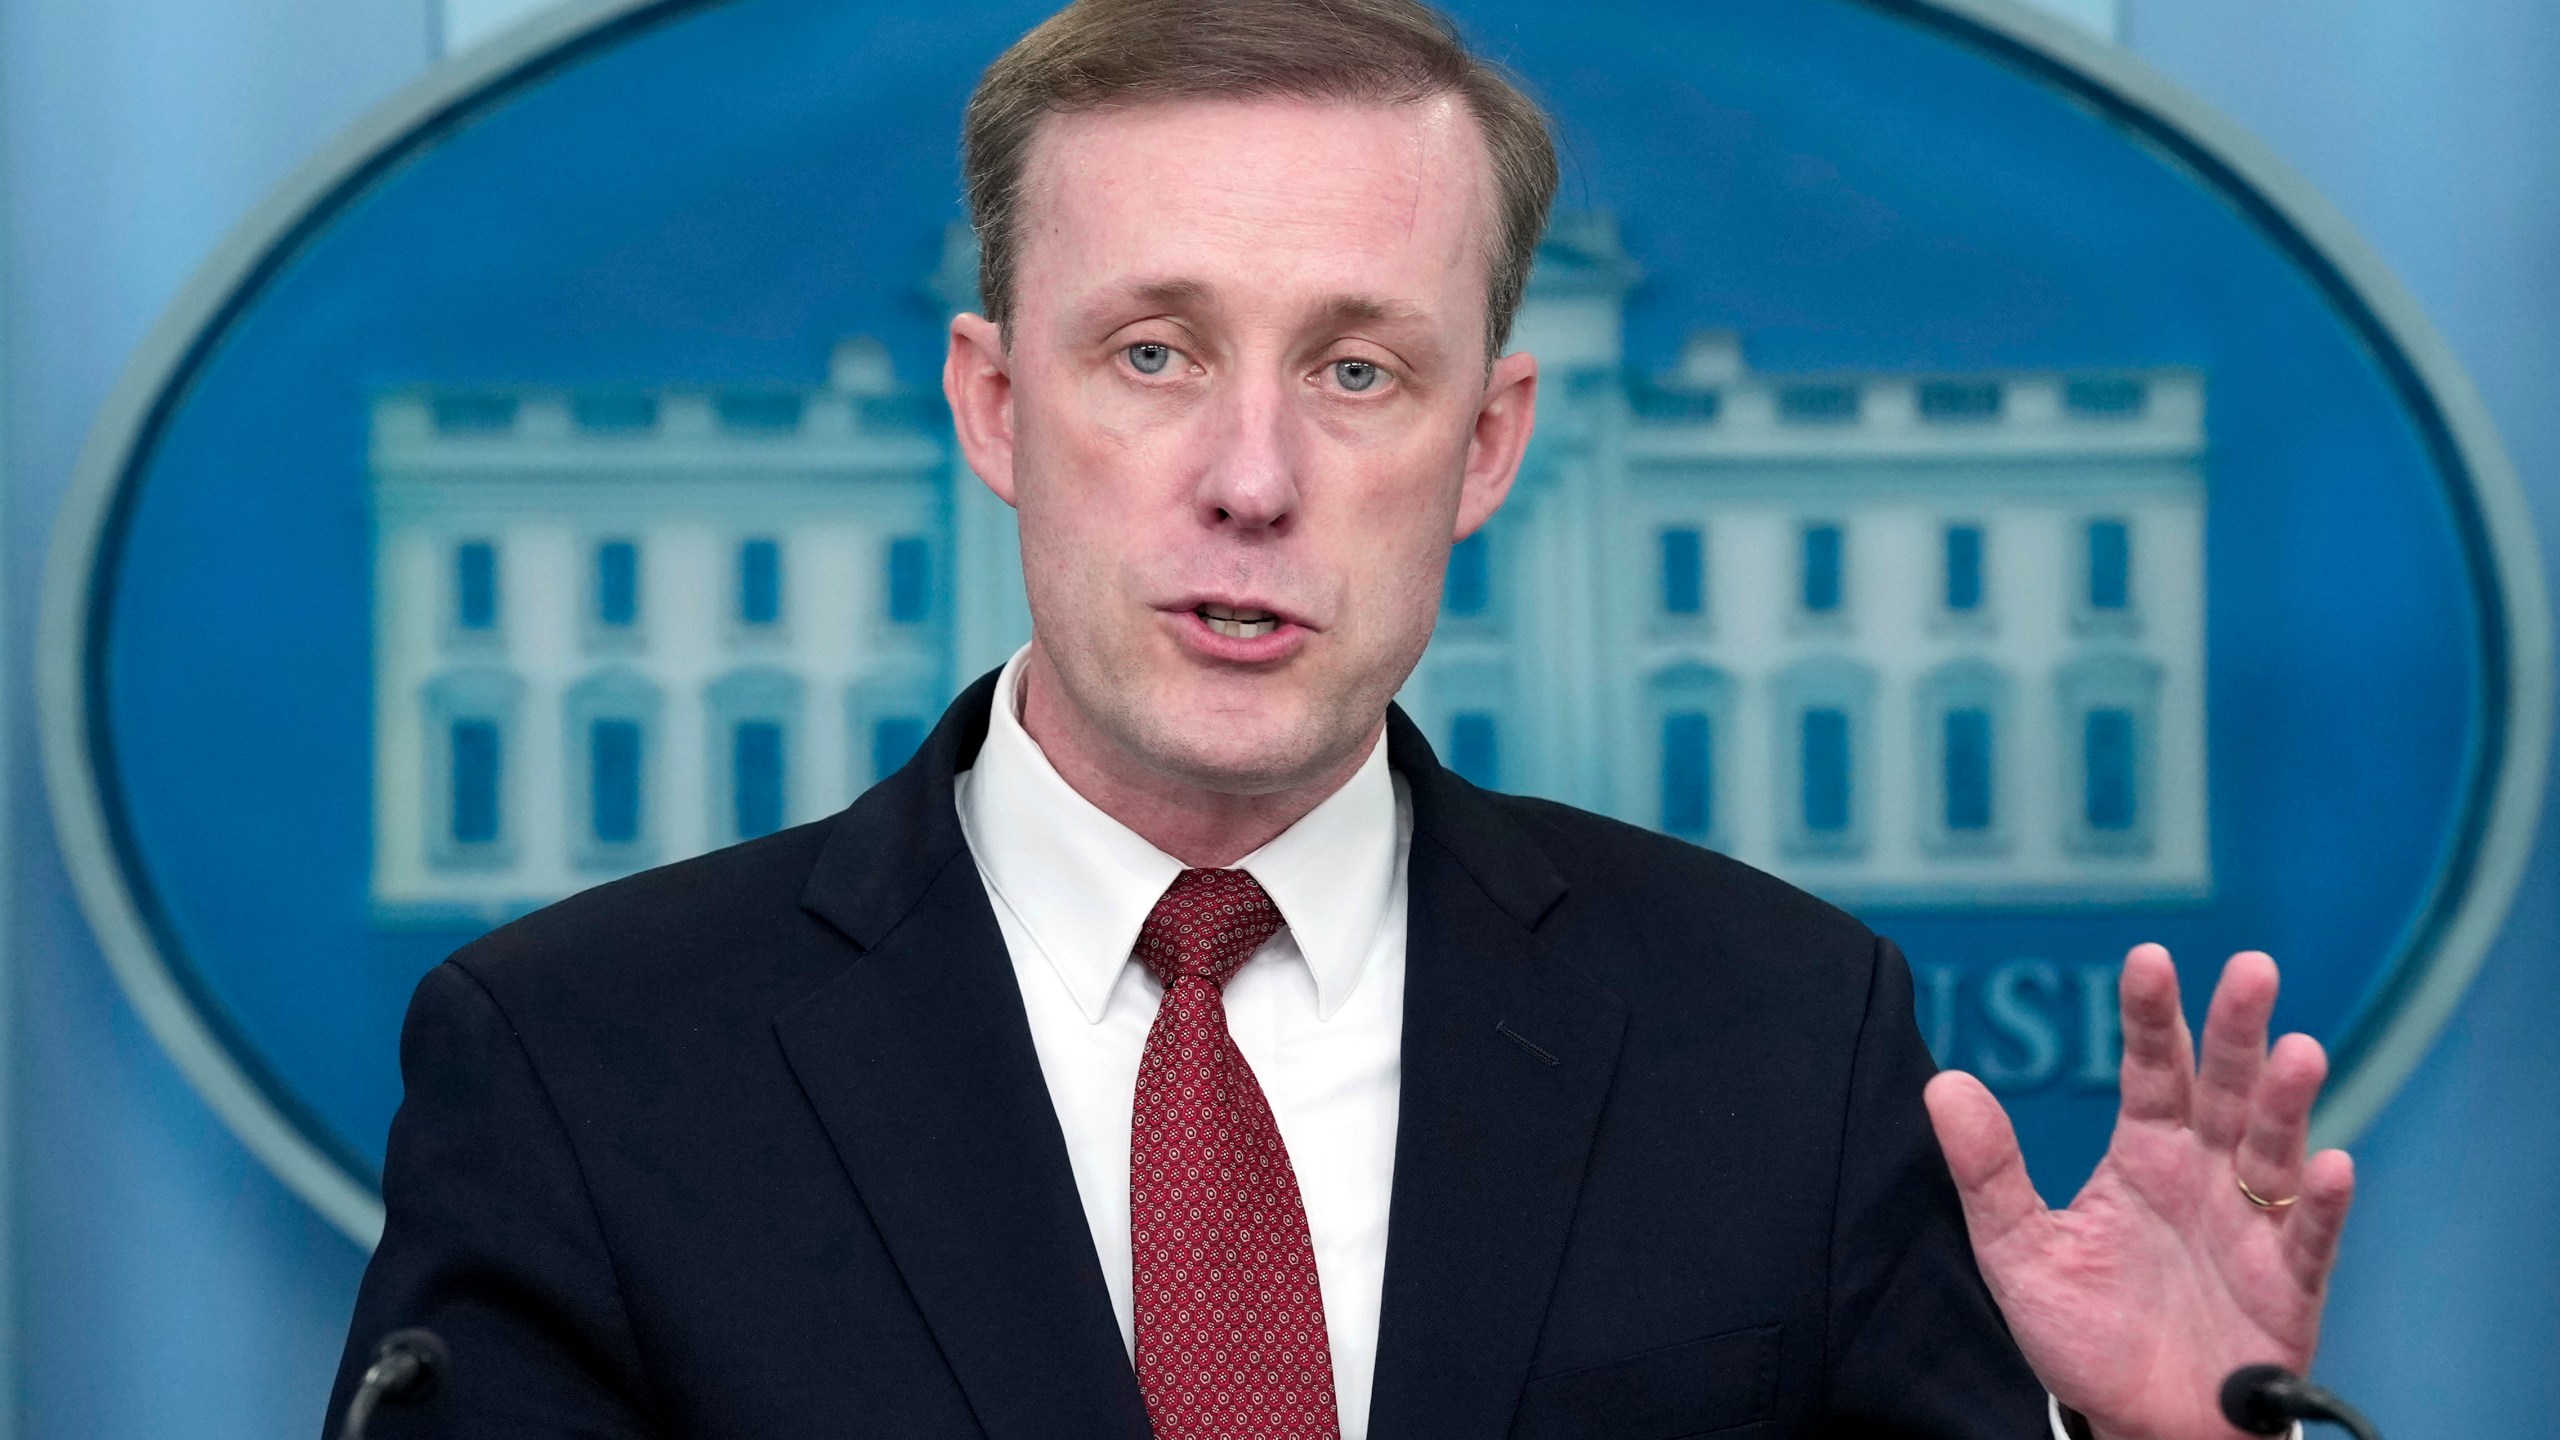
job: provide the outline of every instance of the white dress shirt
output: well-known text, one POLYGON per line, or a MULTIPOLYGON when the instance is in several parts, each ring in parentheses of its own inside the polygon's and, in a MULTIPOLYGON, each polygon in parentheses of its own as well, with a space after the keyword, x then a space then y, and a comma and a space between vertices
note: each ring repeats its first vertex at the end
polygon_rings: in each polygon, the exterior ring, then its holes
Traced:
MULTIPOLYGON (((1346 784, 1282 834, 1236 863, 1263 886, 1286 922, 1227 982, 1223 994, 1230 1031, 1265 1093, 1290 1158, 1307 1214, 1331 1351, 1342 1440, 1365 1440, 1379 1327, 1398 1111, 1411 807, 1402 779, 1390 774, 1382 738, 1346 784)), ((1009 951, 1041 1068, 1065 1137, 1071 1166, 1125 1347, 1135 1354, 1129 1154, 1137 1071, 1163 988, 1132 956, 1142 922, 1184 866, 1095 806, 1062 780, 1020 721, 1019 685, 1027 647, 1000 672, 986 738, 973 767, 956 778, 958 816, 1009 951)), ((2048 1400, 2054 1440, 2069 1440, 2057 1406, 2048 1400)))
MULTIPOLYGON (((1325 1313, 1343 1440, 1365 1438, 1381 1304, 1399 1093, 1410 807, 1380 742, 1346 784, 1280 836, 1235 864, 1258 880, 1286 922, 1224 985, 1227 1024, 1268 1099, 1304 1200, 1325 1313)), ((1096 807, 1062 780, 1019 720, 1020 651, 1001 672, 986 739, 973 768, 957 777, 958 815, 1009 950, 1035 1044, 1124 1343, 1135 1354, 1129 1160, 1136 1076, 1163 987, 1131 957, 1143 921, 1184 866, 1096 807)))

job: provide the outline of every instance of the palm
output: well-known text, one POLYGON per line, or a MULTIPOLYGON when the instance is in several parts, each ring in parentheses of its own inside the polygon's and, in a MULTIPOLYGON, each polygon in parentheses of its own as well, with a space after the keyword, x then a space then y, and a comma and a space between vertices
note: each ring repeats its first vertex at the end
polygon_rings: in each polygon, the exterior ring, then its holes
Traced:
POLYGON ((1931 1082, 1928 1104, 1960 1190, 1982 1272, 2031 1367, 2054 1394, 2108 1437, 2219 1437, 2237 1434, 2218 1416, 2221 1379, 2241 1364, 2268 1362, 2306 1370, 2314 1349, 2328 1273, 2352 1190, 2352 1167, 2340 1151, 2303 1158, 2309 1110, 2326 1070, 2317 1042, 2289 1035, 2269 1053, 2264 1037, 2277 983, 2273 963, 2258 955, 2235 956, 2216 992, 2198 1068, 2166 951, 2143 945, 2128 957, 2124 987, 2123 1109, 2106 1158, 2066 1211, 2047 1211, 2030 1184, 2005 1114, 1976 1080, 1953 1072, 1931 1082), (2263 1197, 2302 1196, 2289 1208, 2263 1209, 2247 1200, 2234 1176, 2263 1197))

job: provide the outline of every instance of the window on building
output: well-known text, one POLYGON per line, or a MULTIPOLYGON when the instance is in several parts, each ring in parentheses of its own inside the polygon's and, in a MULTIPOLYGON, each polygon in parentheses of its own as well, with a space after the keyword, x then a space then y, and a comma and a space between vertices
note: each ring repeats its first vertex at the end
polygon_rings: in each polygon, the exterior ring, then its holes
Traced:
POLYGON ((1489 541, 1485 532, 1480 530, 1453 545, 1444 582, 1442 608, 1445 615, 1461 618, 1481 616, 1490 609, 1492 586, 1489 541))
POLYGON ((735 724, 732 734, 732 798, 736 833, 740 839, 750 839, 780 831, 784 823, 786 791, 784 729, 778 721, 746 719, 735 724))
POLYGON ((2118 832, 2134 829, 2137 818, 2135 715, 2128 709, 2100 708, 2087 711, 2084 721, 2084 821, 2091 831, 2118 832))
POLYGON ((496 628, 499 604, 499 583, 496 546, 490 541, 472 540, 460 544, 455 550, 456 624, 460 629, 482 631, 496 628))
POLYGON ((603 391, 575 395, 570 404, 573 422, 580 429, 593 432, 618 433, 645 431, 656 426, 659 410, 657 398, 646 393, 603 391))
MULTIPOLYGON (((1781 847, 1794 854, 1839 858, 1860 854, 1868 842, 1869 817, 1861 773, 1875 709, 1876 677, 1868 666, 1839 654, 1816 654, 1795 662, 1768 679, 1776 768, 1776 826, 1781 847)), ((1934 714, 1933 699, 1923 696, 1921 714, 1934 714)), ((1921 737, 1934 741, 1934 728, 1921 737)))
POLYGON ((743 390, 726 392, 717 397, 715 407, 720 423, 726 428, 737 431, 776 432, 796 430, 801 422, 804 402, 802 396, 792 391, 743 390))
POLYGON ((2122 611, 2130 608, 2130 536, 2128 523, 2118 519, 2101 519, 2089 522, 2086 532, 2088 592, 2088 606, 2095 611, 2122 611))
POLYGON ((435 396, 431 407, 434 426, 440 432, 450 434, 488 433, 508 430, 514 425, 519 401, 512 395, 488 393, 457 393, 435 396))
POLYGON ((1839 526, 1831 524, 1805 526, 1801 536, 1801 604, 1805 612, 1818 615, 1837 613, 1841 605, 1843 586, 1843 533, 1839 526))
POLYGON ((596 553, 596 616, 601 625, 613 628, 630 628, 637 620, 639 558, 636 544, 629 541, 608 541, 598 546, 596 553))
POLYGON ((599 845, 630 845, 640 837, 642 805, 642 727, 637 720, 625 718, 596 719, 589 726, 590 825, 593 838, 599 845))
POLYGON ((1720 412, 1722 394, 1715 389, 1663 384, 1638 378, 1629 381, 1628 396, 1631 411, 1640 421, 1673 423, 1684 422, 1712 422, 1720 412))
POLYGON ((1998 417, 2002 407, 2001 385, 1993 381, 1932 381, 1921 384, 1918 393, 1919 410, 1924 419, 1933 422, 1987 421, 1998 417))
POLYGON ((1703 613, 1705 594, 1705 557, 1702 531, 1694 527, 1675 527, 1662 530, 1659 535, 1659 548, 1662 608, 1667 615, 1694 616, 1703 613))
POLYGON ((1950 832, 1976 832, 1989 829, 1993 819, 1993 730, 1991 713, 1984 708, 1953 708, 1943 714, 1943 762, 1944 825, 1950 832))
POLYGON ((1499 779, 1498 733, 1495 716, 1483 711, 1463 711, 1451 718, 1449 767, 1467 781, 1488 789, 1497 787, 1499 779))
POLYGON ((1847 830, 1851 816, 1851 769, 1850 718, 1845 711, 1833 708, 1807 708, 1801 716, 1801 805, 1804 830, 1819 835, 1847 830))
POLYGON ((1711 717, 1703 711, 1674 711, 1663 715, 1661 740, 1660 827, 1670 834, 1693 837, 1710 834, 1714 824, 1714 737, 1711 717))
POLYGON ((740 546, 738 562, 739 586, 739 618, 745 625, 766 626, 778 623, 781 611, 782 583, 780 546, 777 540, 760 538, 746 541, 740 546))
POLYGON ((1652 819, 1659 830, 1706 844, 1719 835, 1719 747, 1731 734, 1733 682, 1727 673, 1686 659, 1656 671, 1645 678, 1643 711, 1656 749, 1644 759, 1653 767, 1650 774, 1627 777, 1635 784, 1651 783, 1655 790, 1652 819))
POLYGON ((1946 610, 1956 613, 1972 613, 1980 608, 1983 596, 1984 534, 1979 525, 1962 524, 1948 526, 1944 534, 1944 597, 1946 610))
POLYGON ((917 751, 927 733, 927 723, 923 718, 914 716, 892 716, 878 719, 872 728, 871 745, 872 774, 875 780, 886 778, 906 763, 917 751))
POLYGON ((1860 392, 1857 386, 1842 384, 1788 386, 1779 391, 1779 412, 1782 420, 1796 424, 1845 424, 1856 420, 1860 412, 1860 392))
POLYGON ((1919 677, 1915 692, 1917 713, 1923 717, 1922 752, 1915 765, 1916 799, 1924 822, 1921 837, 1924 848, 1945 855, 1984 855, 2002 852, 2011 842, 2001 803, 2000 747, 2008 713, 2010 681, 2004 669, 1979 655, 1958 658, 1919 677))
POLYGON ((427 863, 440 868, 483 871, 513 863, 516 821, 511 812, 509 767, 517 763, 515 722, 524 682, 510 670, 481 663, 449 669, 430 677, 420 689, 421 713, 417 732, 422 785, 414 811, 422 821, 427 863))
POLYGON ((450 762, 450 835, 456 846, 482 846, 494 843, 500 837, 502 818, 502 740, 499 722, 486 718, 454 719, 449 728, 450 762))
POLYGON ((887 608, 889 619, 898 624, 918 623, 930 617, 932 607, 931 551, 928 540, 922 537, 901 537, 889 541, 886 560, 887 608))
MULTIPOLYGON (((625 872, 654 859, 658 826, 652 815, 663 700, 659 686, 642 672, 610 667, 587 675, 566 687, 561 696, 562 767, 571 784, 565 828, 572 864, 596 874, 625 872)), ((726 737, 725 725, 715 722, 710 735, 726 737)))
POLYGON ((2086 654, 2059 667, 2053 678, 2066 720, 2063 745, 2074 770, 2059 813, 2065 846, 2075 853, 2124 856, 2150 853, 2155 843, 2154 736, 2163 680, 2162 668, 2149 659, 2108 649, 2086 654))
POLYGON ((2065 408, 2075 415, 2097 418, 2129 418, 2138 416, 2146 409, 2148 395, 2147 386, 2138 379, 2118 377, 2091 377, 2070 380, 2065 386, 2065 408))

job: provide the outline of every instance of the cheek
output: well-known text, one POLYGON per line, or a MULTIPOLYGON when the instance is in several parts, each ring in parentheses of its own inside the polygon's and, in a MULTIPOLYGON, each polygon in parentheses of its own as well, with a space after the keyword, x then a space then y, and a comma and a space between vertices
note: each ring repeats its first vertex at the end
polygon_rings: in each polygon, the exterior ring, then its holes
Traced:
POLYGON ((1108 535, 1124 533, 1130 521, 1161 507, 1189 439, 1184 416, 1101 375, 1059 384, 1054 402, 1025 408, 1019 444, 1028 456, 1026 485, 1050 511, 1073 512, 1058 517, 1085 533, 1108 535))
POLYGON ((1126 437, 1099 423, 1086 404, 1081 387, 1067 386, 1065 391, 1022 406, 1018 423, 1018 498, 1027 539, 1035 525, 1046 535, 1108 534, 1114 525, 1113 510, 1124 503, 1121 480, 1128 473, 1126 437))
POLYGON ((1045 608, 1062 621, 1064 607, 1073 606, 1083 627, 1099 622, 1114 608, 1106 603, 1137 592, 1150 560, 1164 550, 1169 513, 1159 478, 1164 466, 1131 436, 1084 413, 1035 413, 1020 428, 1017 444, 1017 512, 1026 579, 1036 612, 1045 608))
POLYGON ((1452 543, 1462 487, 1464 450, 1446 443, 1436 424, 1426 436, 1416 436, 1394 449, 1345 456, 1358 479, 1352 488, 1359 496, 1352 525, 1373 550, 1411 565, 1445 552, 1452 543))
POLYGON ((1339 545, 1332 548, 1342 581, 1364 601, 1355 608, 1368 623, 1372 645, 1392 650, 1419 644, 1415 631, 1427 633, 1436 617, 1440 580, 1452 539, 1459 490, 1456 462, 1437 452, 1360 487, 1360 504, 1345 507, 1339 521, 1339 545))
POLYGON ((1047 428, 1025 426, 1018 441, 1015 502, 1025 582, 1037 618, 1042 611, 1061 604, 1075 604, 1098 589, 1110 559, 1100 548, 1112 532, 1108 488, 1094 485, 1076 449, 1047 428))

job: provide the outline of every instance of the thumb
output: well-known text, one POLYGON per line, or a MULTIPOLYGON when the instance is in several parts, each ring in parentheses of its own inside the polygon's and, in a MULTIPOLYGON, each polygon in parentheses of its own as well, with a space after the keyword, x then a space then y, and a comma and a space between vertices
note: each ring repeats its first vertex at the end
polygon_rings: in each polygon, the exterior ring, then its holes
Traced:
POLYGON ((1945 1071, 1932 1078, 1924 1090, 1924 1101, 1959 1192, 1968 1228, 1978 1251, 2048 1213, 2029 1176, 2011 1124, 2002 1107, 1978 1079, 1961 1071, 1945 1071))

